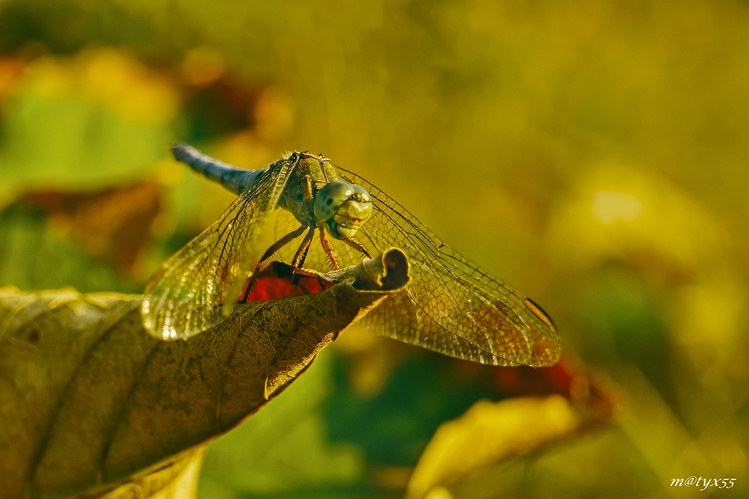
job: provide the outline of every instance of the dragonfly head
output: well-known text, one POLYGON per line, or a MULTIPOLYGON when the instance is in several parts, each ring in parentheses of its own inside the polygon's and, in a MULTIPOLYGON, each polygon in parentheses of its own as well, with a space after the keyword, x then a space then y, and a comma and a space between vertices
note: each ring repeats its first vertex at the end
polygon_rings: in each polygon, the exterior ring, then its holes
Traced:
POLYGON ((318 191, 314 199, 313 210, 317 222, 326 224, 333 236, 338 239, 349 239, 355 236, 358 231, 371 215, 372 211, 372 204, 371 197, 365 188, 356 184, 352 184, 339 180, 335 180, 328 183, 318 191))

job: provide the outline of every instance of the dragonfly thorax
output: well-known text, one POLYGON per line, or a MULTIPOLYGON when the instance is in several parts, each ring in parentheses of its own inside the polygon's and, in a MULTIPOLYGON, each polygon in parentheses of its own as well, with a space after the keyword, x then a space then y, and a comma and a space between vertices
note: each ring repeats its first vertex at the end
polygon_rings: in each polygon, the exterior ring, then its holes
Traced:
POLYGON ((372 204, 371 197, 365 188, 356 184, 352 184, 339 180, 333 180, 325 185, 316 193, 313 205, 313 211, 317 224, 326 224, 332 236, 338 239, 349 239, 355 236, 358 231, 371 215, 372 211, 372 204))

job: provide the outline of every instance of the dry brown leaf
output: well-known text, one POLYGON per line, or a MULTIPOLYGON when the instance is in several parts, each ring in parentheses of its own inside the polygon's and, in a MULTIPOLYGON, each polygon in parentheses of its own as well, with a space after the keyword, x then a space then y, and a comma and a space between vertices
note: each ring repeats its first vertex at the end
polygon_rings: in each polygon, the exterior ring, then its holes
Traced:
POLYGON ((232 428, 279 393, 312 362, 319 351, 391 292, 398 292, 408 283, 408 261, 400 250, 390 250, 381 257, 355 267, 331 273, 326 277, 339 283, 320 293, 238 305, 234 313, 221 325, 187 341, 162 342, 144 332, 139 312, 141 297, 108 293, 81 295, 72 290, 24 293, 12 288, 0 288, 0 499, 59 497, 72 494, 102 494, 129 480, 138 480, 183 458, 173 456, 191 449, 232 428))

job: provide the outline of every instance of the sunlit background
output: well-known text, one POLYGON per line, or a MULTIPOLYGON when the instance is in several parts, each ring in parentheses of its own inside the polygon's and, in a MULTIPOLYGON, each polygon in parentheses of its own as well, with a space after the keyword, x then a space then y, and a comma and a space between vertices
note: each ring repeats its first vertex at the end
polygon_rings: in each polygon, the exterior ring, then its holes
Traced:
MULTIPOLYGON (((749 353, 747 337, 749 202, 749 4, 742 1, 529 2, 510 0, 348 2, 321 0, 315 2, 0 0, 0 281, 28 290, 73 286, 81 291, 139 292, 161 261, 217 218, 233 197, 169 159, 167 145, 185 140, 223 160, 247 168, 262 168, 289 149, 319 152, 368 179, 406 207, 457 250, 539 302, 554 319, 564 341, 566 366, 584 373, 607 391, 618 409, 612 422, 521 460, 483 470, 449 490, 457 498, 522 497, 744 497, 749 487, 749 353), (737 479, 733 490, 672 488, 671 479, 693 476, 737 479)), ((209 448, 200 485, 199 498, 402 498, 411 471, 439 423, 462 415, 477 400, 504 397, 495 369, 475 367, 352 330, 281 397, 209 448)))

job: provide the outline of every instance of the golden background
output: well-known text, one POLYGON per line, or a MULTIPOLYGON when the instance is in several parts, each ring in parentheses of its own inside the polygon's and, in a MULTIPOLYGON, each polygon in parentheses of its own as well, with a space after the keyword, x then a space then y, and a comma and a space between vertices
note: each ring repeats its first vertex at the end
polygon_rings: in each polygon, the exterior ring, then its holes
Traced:
MULTIPOLYGON (((749 193, 749 4, 739 1, 525 2, 508 0, 347 2, 327 0, 317 2, 0 0, 0 207, 0 281, 30 290, 72 285, 82 291, 113 290, 137 292, 164 258, 218 217, 233 197, 169 160, 167 145, 185 139, 222 160, 248 168, 262 168, 288 150, 311 150, 366 178, 405 206, 455 249, 535 299, 553 317, 565 344, 565 363, 584 368, 614 392, 620 410, 612 424, 528 461, 501 497, 738 497, 747 490, 749 401, 747 333, 749 193), (160 186, 161 202, 149 240, 127 264, 102 257, 113 252, 96 234, 143 200, 135 196, 82 216, 93 229, 76 232, 77 221, 53 216, 42 220, 10 208, 28 191, 93 192, 148 181, 160 186), (734 490, 671 489, 672 477, 738 478, 734 490)), ((456 417, 486 391, 464 391, 453 407, 449 376, 427 382, 447 365, 429 355, 418 359, 413 375, 428 380, 412 389, 393 387, 408 362, 365 352, 384 341, 360 333, 327 355, 292 389, 234 434, 230 433, 209 450, 199 497, 401 497, 410 468, 439 421, 456 417), (354 417, 377 437, 358 440, 338 417, 364 400, 383 412, 354 417), (409 449, 377 447, 407 434, 416 434, 409 449), (410 410, 392 415, 408 399, 410 410), (409 412, 437 415, 408 419, 409 412)), ((490 485, 472 497, 496 497, 490 485)))

